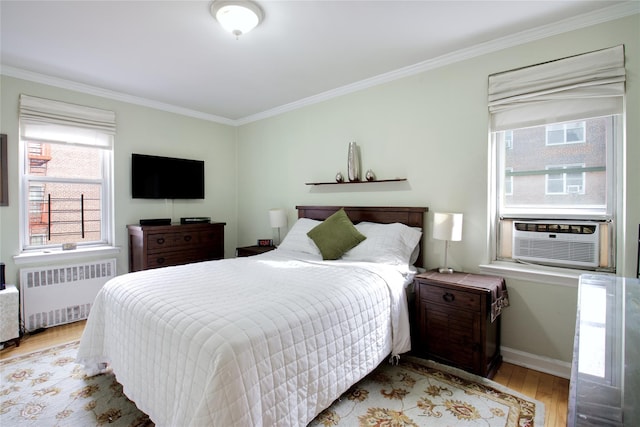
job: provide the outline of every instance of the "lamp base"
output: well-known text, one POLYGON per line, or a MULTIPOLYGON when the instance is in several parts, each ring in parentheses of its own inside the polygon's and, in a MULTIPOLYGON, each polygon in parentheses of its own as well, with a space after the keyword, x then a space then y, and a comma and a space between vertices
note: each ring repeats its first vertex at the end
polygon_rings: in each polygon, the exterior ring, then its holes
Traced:
POLYGON ((451 274, 455 271, 452 268, 448 267, 442 267, 438 268, 438 270, 439 273, 447 274, 451 274))

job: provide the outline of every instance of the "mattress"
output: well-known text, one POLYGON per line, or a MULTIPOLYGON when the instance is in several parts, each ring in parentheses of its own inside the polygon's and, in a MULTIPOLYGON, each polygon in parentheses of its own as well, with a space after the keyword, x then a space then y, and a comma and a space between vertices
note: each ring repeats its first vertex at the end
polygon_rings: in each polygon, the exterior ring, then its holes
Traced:
POLYGON ((91 375, 111 368, 127 396, 159 426, 304 426, 352 385, 364 377, 391 354, 398 355, 410 349, 408 316, 404 289, 410 278, 396 267, 370 263, 307 259, 280 249, 259 256, 205 262, 126 274, 110 280, 97 296, 85 328, 77 357, 91 375))

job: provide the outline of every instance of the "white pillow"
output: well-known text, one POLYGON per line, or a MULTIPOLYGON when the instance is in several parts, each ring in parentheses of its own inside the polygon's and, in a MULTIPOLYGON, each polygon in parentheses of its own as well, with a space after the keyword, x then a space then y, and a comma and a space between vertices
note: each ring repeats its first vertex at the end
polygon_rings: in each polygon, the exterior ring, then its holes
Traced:
POLYGON ((349 261, 359 261, 374 262, 395 265, 413 265, 417 259, 418 251, 418 247, 422 234, 421 230, 414 227, 410 227, 400 223, 384 224, 365 222, 361 222, 355 226, 361 233, 367 237, 364 241, 344 254, 341 259, 349 261))
POLYGON ((305 218, 299 218, 292 227, 278 247, 280 249, 291 251, 321 255, 320 251, 314 242, 306 235, 309 231, 321 223, 321 221, 305 218))

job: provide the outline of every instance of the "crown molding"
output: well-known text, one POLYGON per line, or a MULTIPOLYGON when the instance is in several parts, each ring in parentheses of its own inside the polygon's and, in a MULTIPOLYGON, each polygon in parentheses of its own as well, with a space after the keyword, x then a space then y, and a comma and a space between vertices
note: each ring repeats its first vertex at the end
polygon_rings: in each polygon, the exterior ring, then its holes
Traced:
POLYGON ((631 0, 616 5, 507 36, 459 50, 425 61, 331 90, 236 120, 209 114, 161 102, 143 98, 25 70, 0 64, 0 74, 26 80, 97 96, 209 121, 232 126, 239 126, 271 117, 379 85, 411 76, 458 62, 534 41, 640 13, 640 1, 631 0))
POLYGON ((632 0, 627 2, 542 26, 533 29, 520 32, 452 52, 444 55, 351 84, 347 85, 249 116, 236 120, 237 126, 264 119, 365 89, 411 76, 448 65, 505 49, 557 35, 640 13, 640 2, 632 0))
POLYGON ((87 94, 132 104, 143 106, 159 110, 222 124, 234 126, 237 125, 234 120, 189 109, 153 100, 126 94, 64 79, 9 66, 4 65, 0 65, 0 74, 16 78, 87 94))

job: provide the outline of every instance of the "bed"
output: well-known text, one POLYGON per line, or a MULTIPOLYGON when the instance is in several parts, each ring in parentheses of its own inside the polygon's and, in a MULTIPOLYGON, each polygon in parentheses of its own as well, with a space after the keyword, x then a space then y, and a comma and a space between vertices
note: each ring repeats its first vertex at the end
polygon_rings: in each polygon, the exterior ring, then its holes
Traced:
MULTIPOLYGON (((111 369, 127 396, 159 426, 304 426, 345 391, 385 360, 396 358, 410 349, 409 325, 405 289, 421 260, 421 233, 425 208, 383 207, 297 206, 299 218, 277 249, 257 256, 204 262, 125 274, 108 281, 96 298, 81 340, 77 359, 91 375, 111 369), (325 260, 325 245, 318 240, 319 247, 306 234, 311 230, 325 230, 338 215, 348 216, 349 235, 355 228, 365 239, 333 260, 325 260)), ((333 236, 329 244, 344 239, 333 236)))

